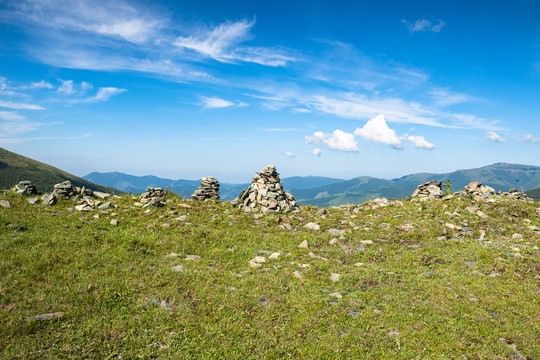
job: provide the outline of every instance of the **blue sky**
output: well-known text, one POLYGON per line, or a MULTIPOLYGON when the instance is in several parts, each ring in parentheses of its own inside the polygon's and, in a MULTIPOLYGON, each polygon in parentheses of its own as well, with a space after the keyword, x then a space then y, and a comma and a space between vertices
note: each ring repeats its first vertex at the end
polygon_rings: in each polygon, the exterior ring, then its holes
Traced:
POLYGON ((0 0, 0 146, 81 176, 93 171, 120 171, 132 174, 191 179, 212 175, 225 182, 246 182, 265 165, 273 162, 282 176, 317 175, 345 178, 365 175, 392 178, 416 172, 444 172, 502 162, 540 165, 540 3, 533 0, 499 1, 169 1, 118 1, 0 0))

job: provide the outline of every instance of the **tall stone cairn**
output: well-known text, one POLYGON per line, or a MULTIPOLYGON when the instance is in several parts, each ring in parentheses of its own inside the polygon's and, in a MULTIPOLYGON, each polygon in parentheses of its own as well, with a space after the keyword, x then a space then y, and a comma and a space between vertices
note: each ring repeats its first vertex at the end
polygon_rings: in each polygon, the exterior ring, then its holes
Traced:
POLYGON ((37 194, 37 190, 34 184, 30 181, 21 181, 15 185, 13 189, 16 193, 17 194, 21 195, 25 194, 29 195, 33 195, 37 194))
POLYGON ((193 200, 203 201, 210 199, 215 199, 220 200, 219 190, 220 186, 218 180, 213 177, 209 176, 210 177, 202 177, 200 185, 191 196, 193 200))
POLYGON ((298 209, 295 199, 291 194, 283 191, 282 185, 278 174, 274 165, 266 165, 261 172, 257 173, 253 179, 249 188, 242 191, 238 197, 230 203, 238 207, 246 212, 255 212, 260 210, 265 214, 274 212, 290 212, 298 209))
POLYGON ((165 206, 164 198, 165 196, 165 192, 163 188, 159 187, 154 188, 150 187, 147 187, 147 191, 139 196, 139 201, 144 204, 144 207, 160 207, 165 206))
POLYGON ((434 181, 430 181, 425 183, 418 186, 411 196, 411 199, 417 198, 422 199, 438 199, 444 196, 443 189, 442 191, 443 186, 442 182, 434 181))

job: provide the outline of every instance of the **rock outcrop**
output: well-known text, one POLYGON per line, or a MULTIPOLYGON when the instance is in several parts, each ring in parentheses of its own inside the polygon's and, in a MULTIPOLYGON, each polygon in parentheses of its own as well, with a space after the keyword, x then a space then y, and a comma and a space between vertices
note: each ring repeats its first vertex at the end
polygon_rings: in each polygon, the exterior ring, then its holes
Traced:
POLYGON ((200 185, 191 196, 193 200, 203 201, 210 199, 215 199, 220 200, 219 191, 220 186, 218 180, 213 177, 209 176, 210 177, 203 177, 201 180, 200 185))
POLYGON ((438 199, 444 197, 443 187, 443 183, 436 181, 430 181, 425 183, 418 186, 411 196, 411 199, 417 198, 420 199, 438 199))
POLYGON ((165 191, 160 187, 155 188, 147 187, 147 191, 140 195, 139 201, 145 205, 142 207, 160 207, 165 206, 164 198, 165 196, 165 191))
POLYGON ((261 172, 257 173, 253 179, 249 188, 242 191, 238 197, 230 203, 248 212, 262 211, 265 214, 275 212, 290 212, 298 209, 295 199, 291 194, 283 191, 282 184, 278 174, 274 165, 266 165, 261 172))
POLYGON ((37 194, 37 190, 34 184, 30 181, 20 181, 19 183, 15 185, 13 189, 16 193, 16 194, 23 195, 33 195, 37 194))

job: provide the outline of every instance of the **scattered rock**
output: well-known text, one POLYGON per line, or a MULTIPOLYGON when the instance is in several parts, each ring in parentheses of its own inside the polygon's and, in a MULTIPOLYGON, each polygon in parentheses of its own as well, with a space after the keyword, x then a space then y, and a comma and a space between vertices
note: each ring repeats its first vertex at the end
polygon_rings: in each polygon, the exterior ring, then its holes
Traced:
POLYGON ((175 266, 174 266, 170 269, 173 271, 177 272, 181 272, 183 270, 183 266, 181 265, 177 265, 175 266))
POLYGON ((7 209, 11 208, 11 205, 9 201, 5 200, 0 200, 0 206, 4 208, 8 208, 7 209))
POLYGON ((93 207, 87 204, 83 204, 75 206, 75 209, 78 211, 90 211, 94 210, 93 207))
POLYGON ((278 252, 274 253, 272 253, 269 257, 269 259, 278 259, 280 255, 280 253, 278 252))
POLYGON ((330 261, 328 259, 321 256, 319 256, 315 254, 312 252, 310 252, 309 255, 312 258, 318 259, 326 262, 330 261))
POLYGON ((274 212, 290 212, 298 209, 295 199, 291 194, 283 191, 281 181, 274 165, 266 165, 261 172, 257 173, 253 179, 249 188, 242 191, 238 197, 230 203, 238 207, 246 212, 254 212, 260 210, 264 214, 274 212))
POLYGON ((200 185, 191 196, 193 200, 204 201, 210 199, 215 199, 220 200, 219 190, 220 186, 218 180, 213 177, 209 176, 210 177, 202 177, 201 182, 200 180, 200 185))
POLYGON ((304 278, 300 271, 295 271, 294 273, 293 271, 293 276, 297 277, 298 279, 303 280, 304 278))
POLYGON ((102 199, 107 199, 113 196, 111 194, 102 192, 94 191, 93 194, 95 196, 102 199))
POLYGON ((304 228, 305 228, 309 230, 317 231, 320 230, 320 225, 317 224, 313 222, 310 222, 306 224, 305 223, 304 228))
POLYGON ((340 281, 341 275, 336 273, 332 273, 330 277, 331 281, 336 282, 340 281))
POLYGON ((340 236, 344 234, 345 234, 345 230, 337 229, 328 229, 327 232, 335 236, 340 236))
POLYGON ((37 202, 38 204, 39 198, 28 198, 27 201, 30 205, 35 205, 37 202))
POLYGON ((249 265, 252 267, 258 267, 262 265, 260 264, 267 262, 267 261, 266 257, 258 256, 255 257, 249 261, 249 265))
POLYGON ((55 312, 53 313, 49 313, 38 315, 33 318, 35 320, 41 321, 46 320, 50 320, 63 317, 64 316, 64 312, 55 312))
POLYGON ((340 293, 336 292, 332 293, 329 294, 330 297, 334 297, 340 299, 342 299, 342 295, 340 293))
POLYGON ((307 240, 305 240, 300 244, 299 243, 298 248, 307 248, 309 247, 308 244, 307 240))
POLYGON ((118 224, 118 220, 114 219, 110 221, 110 224, 114 226, 117 226, 118 224))
POLYGON ((171 311, 171 306, 170 308, 168 299, 163 299, 160 303, 160 307, 164 310, 171 311))
POLYGON ((442 188, 444 183, 436 181, 430 181, 425 183, 418 186, 411 196, 411 199, 417 198, 421 199, 425 198, 430 199, 441 199, 444 195, 442 188))
POLYGON ((191 260, 196 261, 200 260, 200 256, 198 255, 186 255, 185 260, 191 260))

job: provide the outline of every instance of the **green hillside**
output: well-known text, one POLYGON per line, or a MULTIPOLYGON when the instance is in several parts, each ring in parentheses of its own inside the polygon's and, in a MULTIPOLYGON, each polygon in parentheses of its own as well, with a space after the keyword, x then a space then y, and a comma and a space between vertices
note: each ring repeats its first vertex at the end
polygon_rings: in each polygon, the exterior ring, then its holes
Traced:
POLYGON ((25 180, 32 181, 40 192, 51 192, 55 184, 68 180, 75 186, 84 187, 97 191, 117 194, 121 192, 108 187, 96 184, 73 175, 54 167, 0 148, 0 189, 11 189, 17 182, 25 180))
POLYGON ((535 200, 536 201, 540 201, 540 186, 539 188, 531 189, 533 190, 526 191, 527 196, 535 200))

